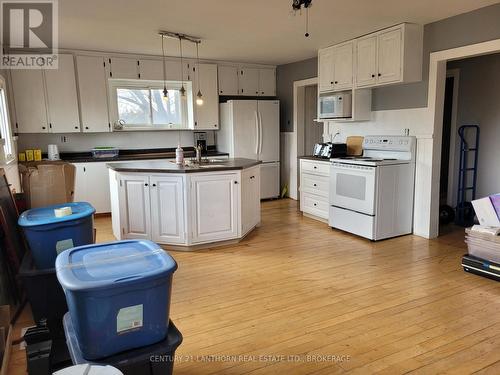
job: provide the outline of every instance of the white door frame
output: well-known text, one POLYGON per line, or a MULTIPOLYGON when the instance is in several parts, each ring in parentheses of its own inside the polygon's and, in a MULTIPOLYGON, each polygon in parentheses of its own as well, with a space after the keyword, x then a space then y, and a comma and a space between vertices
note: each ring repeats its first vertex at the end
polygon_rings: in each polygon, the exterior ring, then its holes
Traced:
POLYGON ((457 126, 458 104, 459 89, 460 69, 449 69, 447 72, 446 77, 453 77, 454 79, 452 99, 452 110, 450 132, 450 142, 448 179, 447 200, 447 205, 455 208, 456 198, 456 191, 455 178, 456 180, 455 161, 456 142, 457 126))
POLYGON ((416 177, 421 179, 416 187, 415 201, 416 215, 415 213, 414 233, 427 238, 436 238, 439 233, 439 188, 441 153, 442 129, 446 72, 446 65, 447 61, 455 60, 500 52, 500 38, 489 41, 470 45, 436 52, 430 53, 428 100, 428 121, 433 130, 432 143, 428 145, 427 151, 420 161, 426 164, 428 170, 416 177))
POLYGON ((304 123, 304 110, 303 106, 299 106, 299 103, 303 102, 305 95, 305 87, 308 86, 317 85, 318 81, 317 77, 302 80, 294 81, 293 86, 293 131, 291 135, 290 146, 290 151, 288 154, 290 158, 290 170, 289 193, 290 198, 297 200, 298 198, 298 190, 299 168, 298 155, 303 155, 304 151, 303 146, 304 130, 304 126, 299 126, 299 123, 304 123))

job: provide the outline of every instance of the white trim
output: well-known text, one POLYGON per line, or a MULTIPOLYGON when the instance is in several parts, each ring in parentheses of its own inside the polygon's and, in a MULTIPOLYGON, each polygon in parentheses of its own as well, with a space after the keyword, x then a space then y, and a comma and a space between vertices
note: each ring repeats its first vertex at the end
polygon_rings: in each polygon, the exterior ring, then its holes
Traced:
POLYGON ((299 97, 303 98, 306 86, 318 85, 318 78, 316 77, 302 80, 294 81, 293 86, 293 129, 291 143, 291 148, 289 153, 285 153, 285 155, 290 155, 290 166, 289 197, 298 201, 298 181, 299 177, 298 158, 299 153, 303 153, 303 150, 299 150, 298 141, 303 138, 304 128, 298 126, 300 117, 304 115, 299 107, 299 97))
POLYGON ((459 89, 460 73, 460 69, 449 69, 447 72, 447 77, 454 77, 452 100, 452 110, 450 132, 450 144, 448 172, 447 204, 452 207, 454 207, 456 202, 455 180, 456 176, 455 165, 455 159, 457 126, 458 104, 459 89))
POLYGON ((489 41, 470 45, 436 52, 430 54, 429 76, 428 99, 428 121, 433 130, 433 143, 428 154, 425 155, 425 161, 429 168, 431 173, 427 174, 419 195, 423 199, 419 202, 421 210, 418 214, 415 223, 415 234, 428 238, 434 238, 438 236, 439 230, 439 181, 441 154, 442 128, 443 108, 446 72, 446 62, 448 61, 496 53, 500 52, 500 39, 497 39, 489 41))

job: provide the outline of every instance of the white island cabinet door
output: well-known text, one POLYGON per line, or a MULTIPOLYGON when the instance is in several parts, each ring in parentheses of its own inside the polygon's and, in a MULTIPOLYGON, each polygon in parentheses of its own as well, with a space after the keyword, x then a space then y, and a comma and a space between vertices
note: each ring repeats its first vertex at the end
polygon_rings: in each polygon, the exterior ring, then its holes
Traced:
POLYGON ((238 237, 239 231, 240 189, 240 182, 239 173, 231 173, 223 174, 212 173, 208 174, 198 174, 190 177, 191 191, 191 211, 192 243, 215 242, 233 239, 238 237))
POLYGON ((121 174, 119 183, 120 195, 120 214, 121 230, 123 239, 150 239, 151 219, 149 177, 145 175, 131 174, 121 174))
POLYGON ((152 240, 159 243, 178 244, 184 244, 186 241, 186 237, 184 219, 184 209, 183 178, 180 176, 150 176, 152 228, 152 240))

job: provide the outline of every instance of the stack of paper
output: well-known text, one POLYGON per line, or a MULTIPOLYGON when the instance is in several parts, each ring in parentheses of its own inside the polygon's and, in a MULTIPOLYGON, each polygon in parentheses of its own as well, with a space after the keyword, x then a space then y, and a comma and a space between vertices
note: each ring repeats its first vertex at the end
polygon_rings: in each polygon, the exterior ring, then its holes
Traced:
POLYGON ((500 237, 498 234, 500 231, 500 227, 488 227, 476 225, 471 228, 466 229, 466 234, 465 241, 468 246, 468 253, 474 256, 491 262, 500 263, 500 237))

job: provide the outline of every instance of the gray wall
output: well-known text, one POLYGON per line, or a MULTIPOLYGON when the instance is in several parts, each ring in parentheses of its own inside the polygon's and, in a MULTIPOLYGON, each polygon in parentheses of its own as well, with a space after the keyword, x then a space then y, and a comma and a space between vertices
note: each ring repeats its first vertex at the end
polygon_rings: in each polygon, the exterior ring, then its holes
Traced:
MULTIPOLYGON (((372 110, 385 110, 427 107, 429 54, 433 52, 500 38, 500 3, 494 5, 445 19, 425 25, 424 30, 423 77, 422 82, 384 87, 373 90, 372 110)), ((282 102, 281 107, 282 131, 293 131, 293 123, 292 119, 293 113, 293 81, 313 77, 317 75, 317 68, 316 59, 310 59, 299 62, 278 66, 278 97, 282 102)))
POLYGON ((293 82, 305 79, 317 77, 317 57, 315 57, 310 59, 288 64, 277 66, 277 95, 280 101, 280 125, 281 131, 293 131, 293 82))
MULTIPOLYGON (((478 162, 477 196, 481 197, 500 192, 500 174, 498 173, 500 160, 500 54, 489 55, 461 60, 448 63, 448 69, 456 68, 460 70, 457 115, 457 126, 469 124, 475 124, 480 126, 480 142, 478 162)), ((458 167, 458 151, 456 146, 457 151, 455 161, 455 171, 458 167)))

